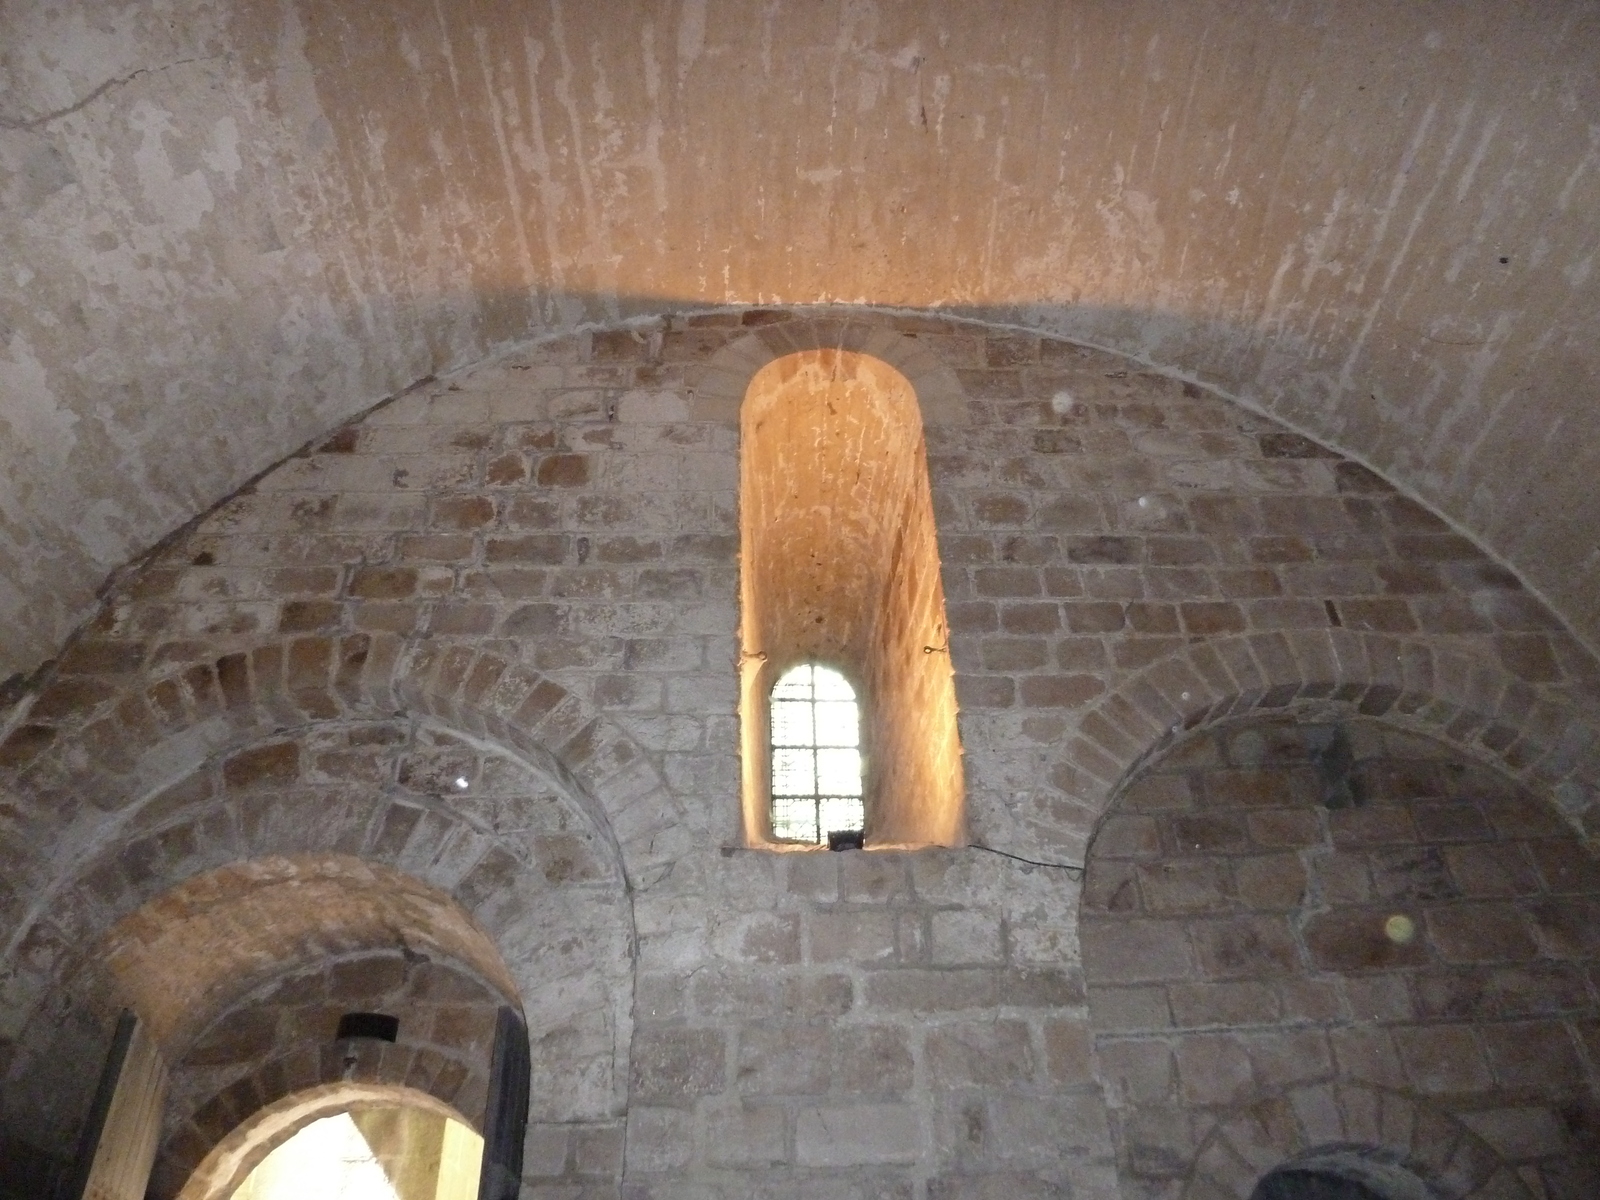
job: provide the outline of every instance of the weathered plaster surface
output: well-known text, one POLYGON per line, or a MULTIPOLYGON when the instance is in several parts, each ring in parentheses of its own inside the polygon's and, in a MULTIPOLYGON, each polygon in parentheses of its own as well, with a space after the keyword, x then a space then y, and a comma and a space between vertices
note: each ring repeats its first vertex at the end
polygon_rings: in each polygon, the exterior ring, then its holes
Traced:
POLYGON ((1520 571, 1592 645, 1600 633, 1600 422, 1592 400, 1599 374, 1600 12, 1593 3, 1155 3, 643 3, 189 0, 137 5, 9 0, 0 19, 0 673, 33 668, 85 617, 103 576, 306 440, 408 383, 545 331, 686 303, 831 301, 947 307, 1089 340, 1206 381, 1360 458, 1433 505, 1520 571))

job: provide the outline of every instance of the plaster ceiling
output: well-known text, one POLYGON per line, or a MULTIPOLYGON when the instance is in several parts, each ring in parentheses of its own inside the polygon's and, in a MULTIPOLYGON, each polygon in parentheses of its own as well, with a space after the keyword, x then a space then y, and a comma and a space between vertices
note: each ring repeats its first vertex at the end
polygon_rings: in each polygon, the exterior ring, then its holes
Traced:
POLYGON ((84 618, 105 575, 308 439, 395 391, 542 333, 663 310, 752 302, 939 307, 1088 340, 1206 383, 1363 460, 1464 528, 1538 589, 1592 646, 1600 641, 1600 271, 1600 6, 1575 0, 1092 2, 1073 0, 437 0, 63 0, 0 1, 0 675, 33 668, 84 618))

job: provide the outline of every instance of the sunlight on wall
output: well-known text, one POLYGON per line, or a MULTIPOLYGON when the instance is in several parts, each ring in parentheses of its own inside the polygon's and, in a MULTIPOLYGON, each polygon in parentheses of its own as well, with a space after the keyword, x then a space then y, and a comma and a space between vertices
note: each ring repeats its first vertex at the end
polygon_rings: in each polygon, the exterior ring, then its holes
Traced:
POLYGON ((869 847, 962 843, 963 778, 942 583, 921 415, 915 390, 902 373, 869 354, 818 348, 775 359, 751 378, 741 409, 741 742, 745 830, 748 845, 794 849, 817 840, 775 841, 771 805, 770 694, 777 677, 797 664, 812 663, 838 671, 855 691, 860 707, 866 838, 869 847))
POLYGON ((476 1196, 483 1140, 463 1124, 423 1110, 386 1108, 342 1113, 311 1122, 264 1158, 234 1193, 234 1200, 303 1200, 311 1195, 321 1200, 472 1200, 476 1196))

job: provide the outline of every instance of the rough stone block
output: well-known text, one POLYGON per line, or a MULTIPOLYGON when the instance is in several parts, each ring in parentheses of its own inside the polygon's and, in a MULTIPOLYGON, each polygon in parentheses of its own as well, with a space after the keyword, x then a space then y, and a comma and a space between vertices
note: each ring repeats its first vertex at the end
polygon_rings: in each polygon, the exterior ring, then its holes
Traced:
POLYGON ((779 1107, 743 1105, 738 1107, 714 1110, 706 1115, 705 1160, 712 1165, 739 1168, 757 1168, 774 1166, 788 1161, 787 1140, 787 1112, 779 1107))
POLYGON ((1347 977, 1341 981, 1352 1016, 1361 1021, 1393 1021, 1410 1019, 1413 1014, 1413 1003, 1406 976, 1399 974, 1380 974, 1363 977, 1347 977))
POLYGON ((1173 1023, 1166 988, 1162 986, 1130 987, 1097 986, 1090 990, 1089 1003, 1092 1024, 1096 1030, 1106 1032, 1145 1031, 1169 1028, 1173 1023))
POLYGON ((1430 909, 1427 915, 1428 936, 1442 960, 1448 963, 1485 963, 1523 961, 1538 955, 1538 947, 1523 911, 1513 904, 1478 903, 1430 909))
POLYGON ((1538 1090, 1549 1096, 1561 1096, 1580 1086, 1586 1071, 1564 1023, 1552 1020, 1484 1024, 1476 1031, 1486 1049, 1489 1064, 1502 1087, 1509 1090, 1538 1090))
POLYGON ((1177 1043, 1175 1051, 1183 1097, 1190 1103, 1204 1105, 1230 1105, 1238 1103, 1248 1095, 1254 1084, 1251 1060, 1244 1042, 1236 1036, 1205 1034, 1183 1036, 1177 1043))
POLYGON ((867 854, 844 854, 838 857, 839 899, 845 902, 897 901, 905 899, 909 893, 908 856, 891 852, 878 852, 867 854))
POLYGON ((1141 1108, 1128 1114, 1121 1127, 1122 1151, 1131 1180, 1147 1194, 1160 1196, 1170 1189, 1162 1186, 1182 1178, 1190 1169, 1196 1148, 1189 1113, 1180 1108, 1162 1106, 1141 1108))
POLYGON ((1408 942, 1396 941, 1385 932, 1386 921, 1396 912, 1391 909, 1344 909, 1324 914, 1312 919, 1305 931, 1306 944, 1317 969, 1345 972, 1392 969, 1405 966, 1421 966, 1429 959, 1425 937, 1417 936, 1408 942))
POLYGON ((1321 1030, 1280 1030, 1268 1033, 1250 1033, 1243 1036, 1258 1085, 1266 1089, 1273 1090, 1329 1076, 1333 1067, 1333 1059, 1325 1036, 1321 1030))
POLYGON ((743 1093, 755 1095, 817 1094, 828 1090, 830 1046, 828 1031, 823 1026, 786 1024, 774 1026, 750 1026, 739 1030, 735 1085, 743 1093))
POLYGON ((801 923, 799 913, 754 913, 744 915, 720 925, 712 942, 719 956, 730 962, 777 964, 792 964, 801 961, 801 923))
POLYGON ((697 1097, 721 1091, 724 1085, 725 1053, 724 1037, 719 1031, 675 1028, 643 1027, 636 1031, 632 1051, 632 1081, 630 1093, 635 1101, 647 1104, 689 1105, 697 1097))
POLYGON ((881 1009, 887 1012, 906 1011, 920 1013, 935 1013, 974 1008, 991 1008, 999 1001, 1000 993, 998 972, 982 969, 959 969, 937 970, 903 969, 876 973, 867 979, 866 1000, 868 1009, 881 1009))
POLYGON ((1091 1077, 1092 1032, 1087 1018, 1063 1018, 1046 1020, 1043 1026, 1043 1038, 1047 1068, 1051 1079, 1058 1083, 1072 1085, 1087 1083, 1091 1077))
MULTIPOLYGON (((694 1151, 693 1131, 695 1122, 692 1114, 678 1109, 654 1108, 635 1103, 629 1108, 627 1128, 627 1169, 629 1173, 657 1173, 681 1169, 689 1163, 694 1151)), ((525 1164, 525 1174, 533 1174, 525 1164)))
POLYGON ((995 965, 1004 960, 1003 934, 999 917, 982 911, 935 911, 930 918, 932 937, 932 960, 935 965, 995 965))
POLYGON ((1001 1092, 993 1094, 987 1105, 990 1123, 984 1157, 997 1164, 1042 1168, 1055 1165, 1067 1152, 1108 1152, 1112 1144, 1104 1105, 1098 1093, 1058 1093, 1046 1096, 1001 1092))
POLYGON ((834 1026, 832 1034, 831 1084, 836 1095, 898 1097, 912 1087, 914 1065, 907 1028, 892 1025, 848 1026, 834 1026))
POLYGON ((1167 1040, 1148 1037, 1118 1037, 1100 1040, 1096 1048, 1097 1072, 1106 1090, 1107 1103, 1117 1107, 1164 1105, 1176 1100, 1178 1086, 1177 1063, 1172 1046, 1167 1040))
POLYGON ((575 1127, 572 1134, 574 1165, 580 1175, 597 1175, 610 1178, 618 1177, 623 1167, 624 1127, 618 1124, 599 1124, 575 1127))
POLYGON ((1469 1026, 1440 1026, 1401 1027, 1393 1030, 1392 1035, 1408 1077, 1414 1086, 1435 1093, 1453 1093, 1483 1091, 1492 1086, 1493 1078, 1480 1046, 1469 1026))
POLYGON ((1036 1068, 1029 1027, 1020 1021, 1002 1021, 942 1025, 928 1032, 923 1054, 930 1084, 937 1088, 976 1086, 995 1087, 1014 1087, 1032 1081, 1036 1068))
POLYGON ((1300 905, 1305 895, 1308 880, 1305 868, 1298 856, 1291 853, 1240 858, 1233 863, 1235 893, 1240 901, 1256 910, 1293 909, 1300 905))
POLYGON ((852 962, 867 964, 885 964, 893 962, 898 957, 897 919, 894 913, 880 909, 870 910, 839 910, 809 914, 807 920, 810 961, 821 963, 852 962))
POLYGON ((1138 869, 1139 888, 1147 913, 1164 916, 1185 912, 1198 912, 1224 906, 1227 888, 1226 864, 1205 860, 1169 860, 1141 865, 1138 869))
POLYGON ((1175 1023, 1180 1027, 1228 1026, 1269 1022, 1279 1017, 1278 991, 1265 983, 1241 981, 1197 984, 1174 984, 1168 990, 1175 1023))
POLYGON ((844 1167, 913 1162, 922 1156, 924 1137, 917 1109, 905 1104, 878 1104, 837 1107, 810 1107, 799 1110, 796 1123, 796 1157, 800 1165, 814 1167, 844 1167))
POLYGON ((1128 919, 1085 921, 1080 932, 1085 969, 1093 979, 1113 984, 1185 979, 1193 974, 1194 964, 1185 927, 1178 922, 1136 918, 1128 919))

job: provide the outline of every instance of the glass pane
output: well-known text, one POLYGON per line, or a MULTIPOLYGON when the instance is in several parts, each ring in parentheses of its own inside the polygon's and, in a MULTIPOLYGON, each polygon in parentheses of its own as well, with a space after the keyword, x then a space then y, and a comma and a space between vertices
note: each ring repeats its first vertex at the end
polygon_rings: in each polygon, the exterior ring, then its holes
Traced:
POLYGON ((817 807, 813 799, 794 799, 774 798, 772 812, 773 834, 777 839, 798 840, 815 843, 820 841, 816 825, 817 807))
POLYGON ((852 687, 839 671, 804 663, 785 672, 773 688, 770 697, 772 829, 775 837, 822 844, 830 830, 860 830, 863 824, 859 710, 852 687))
POLYGON ((826 667, 815 667, 815 697, 820 700, 843 700, 854 701, 856 698, 853 690, 841 673, 826 667))
POLYGON ((840 746, 853 747, 859 745, 859 707, 853 702, 819 702, 814 705, 816 717, 816 744, 823 746, 840 746))
POLYGON ((812 796, 816 794, 814 762, 814 752, 809 750, 792 750, 774 749, 772 758, 773 772, 773 796, 812 796))
POLYGON ((821 833, 824 837, 830 832, 862 830, 864 826, 864 804, 859 798, 827 798, 820 801, 821 815, 821 833))
POLYGON ((792 668, 783 674, 774 686, 771 694, 773 698, 808 700, 813 697, 812 680, 813 668, 808 663, 792 668))
POLYGON ((775 700, 771 704, 772 722, 772 745, 777 746, 810 746, 815 744, 812 723, 813 706, 809 701, 775 700))
POLYGON ((861 781, 861 764, 859 751, 852 749, 821 749, 816 752, 817 764, 817 791, 822 794, 838 796, 860 796, 862 790, 861 781))

